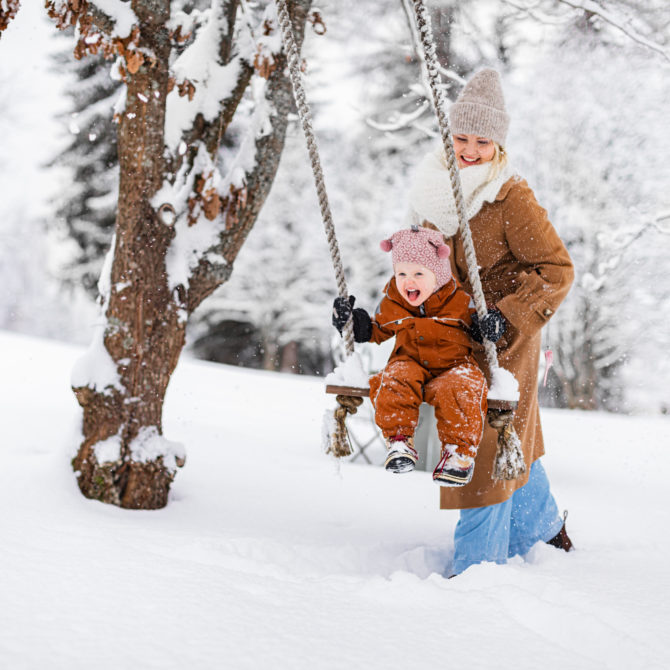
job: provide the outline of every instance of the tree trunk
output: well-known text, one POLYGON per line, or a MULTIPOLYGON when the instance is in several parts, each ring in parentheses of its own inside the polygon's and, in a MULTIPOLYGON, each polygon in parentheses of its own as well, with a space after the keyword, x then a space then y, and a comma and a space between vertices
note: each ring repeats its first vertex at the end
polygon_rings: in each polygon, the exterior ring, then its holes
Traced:
POLYGON ((298 374, 299 368, 299 346, 297 341, 290 341, 281 349, 280 372, 298 374))
MULTIPOLYGON (((162 410, 166 390, 184 344, 186 318, 205 298, 228 278, 235 258, 269 193, 283 147, 291 96, 283 55, 268 80, 268 91, 277 112, 270 119, 271 130, 256 142, 257 168, 246 175, 246 197, 235 200, 232 224, 214 250, 226 261, 220 266, 213 265, 207 253, 191 276, 187 287, 180 285, 171 294, 166 269, 166 254, 176 232, 159 217, 150 202, 176 164, 174 157, 166 161, 164 139, 166 97, 168 93, 170 42, 166 26, 170 9, 170 0, 132 0, 132 7, 140 22, 138 52, 153 56, 126 73, 127 99, 118 132, 120 180, 115 242, 108 294, 104 296, 105 324, 102 357, 110 357, 117 374, 115 381, 95 379, 98 365, 89 366, 87 378, 73 389, 83 411, 83 441, 73 462, 80 489, 85 496, 126 508, 153 509, 164 507, 177 467, 184 464, 181 450, 162 438, 162 410)), ((297 40, 301 43, 310 0, 296 0, 292 5, 297 40)), ((233 101, 222 110, 221 129, 229 122, 242 95, 237 89, 233 101)), ((206 140, 208 128, 199 117, 200 137, 195 132, 191 139, 206 140)), ((235 13, 233 3, 227 6, 231 24, 230 37, 235 13)), ((245 86, 251 77, 247 67, 240 80, 245 86)), ((216 160, 217 143, 211 147, 211 160, 216 160)))
POLYGON ((126 107, 120 121, 118 134, 120 181, 115 243, 103 344, 117 367, 122 389, 75 388, 76 396, 84 411, 84 440, 74 461, 81 491, 88 497, 130 508, 154 509, 164 507, 174 473, 161 456, 143 461, 133 450, 133 444, 143 428, 154 428, 159 437, 162 433, 162 407, 166 389, 184 343, 184 324, 179 320, 177 306, 168 291, 165 267, 165 255, 172 237, 172 229, 160 221, 149 202, 164 181, 163 145, 170 45, 165 24, 169 17, 169 1, 136 0, 132 5, 140 21, 140 46, 155 54, 155 63, 143 63, 135 74, 128 74, 126 107), (111 462, 99 463, 93 449, 94 444, 117 435, 121 444, 119 458, 111 462))

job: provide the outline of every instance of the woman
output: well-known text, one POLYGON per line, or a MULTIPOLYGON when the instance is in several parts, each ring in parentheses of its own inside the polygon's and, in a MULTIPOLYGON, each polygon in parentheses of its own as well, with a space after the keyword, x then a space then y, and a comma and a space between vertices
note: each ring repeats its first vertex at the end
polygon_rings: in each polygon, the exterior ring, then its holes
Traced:
MULTIPOLYGON (((509 165, 504 148, 509 121, 497 71, 486 68, 471 79, 450 109, 450 124, 484 295, 489 308, 494 307, 504 316, 506 331, 497 344, 499 365, 513 373, 519 383, 520 399, 513 423, 521 441, 527 468, 525 475, 514 481, 493 481, 491 475, 497 441, 497 431, 487 426, 478 452, 474 477, 468 485, 460 488, 441 488, 441 509, 462 509, 455 533, 455 553, 452 574, 458 574, 471 565, 484 561, 503 563, 513 555, 524 554, 538 541, 548 542, 567 551, 572 547, 539 459, 544 452, 537 397, 537 382, 541 343, 541 328, 550 319, 569 290, 574 274, 569 254, 525 180, 515 175, 509 165)), ((409 197, 417 219, 442 231, 449 239, 453 272, 471 294, 462 239, 457 232, 456 212, 442 149, 425 157, 418 166, 409 197)), ((475 354, 484 371, 488 368, 482 347, 475 354)))

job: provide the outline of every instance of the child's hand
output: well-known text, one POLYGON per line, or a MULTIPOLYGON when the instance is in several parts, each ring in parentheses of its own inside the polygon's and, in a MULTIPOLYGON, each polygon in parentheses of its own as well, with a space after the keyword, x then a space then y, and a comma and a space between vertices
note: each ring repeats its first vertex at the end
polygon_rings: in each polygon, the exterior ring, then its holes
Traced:
POLYGON ((480 321, 476 311, 472 316, 472 326, 470 330, 471 337, 478 343, 482 343, 484 338, 494 343, 498 341, 506 331, 507 327, 507 323, 502 313, 496 307, 488 310, 484 318, 480 321))
POLYGON ((343 329, 352 314, 355 297, 352 295, 347 299, 339 296, 335 298, 333 305, 332 320, 332 324, 341 334, 343 329))
POLYGON ((355 297, 351 296, 347 299, 338 296, 333 303, 332 323, 341 334, 350 316, 353 316, 353 329, 355 342, 369 342, 372 334, 372 324, 371 319, 367 312, 361 308, 354 309, 355 297))

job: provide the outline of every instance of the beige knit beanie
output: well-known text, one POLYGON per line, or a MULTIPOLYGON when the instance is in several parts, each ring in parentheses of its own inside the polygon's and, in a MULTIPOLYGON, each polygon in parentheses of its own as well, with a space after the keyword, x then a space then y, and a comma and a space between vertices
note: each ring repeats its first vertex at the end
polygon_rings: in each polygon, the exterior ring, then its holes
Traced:
POLYGON ((471 134, 492 139, 500 145, 504 147, 509 123, 509 116, 506 111, 502 89, 498 72, 493 69, 487 68, 476 73, 465 86, 458 98, 451 106, 449 112, 452 135, 461 134, 471 134))

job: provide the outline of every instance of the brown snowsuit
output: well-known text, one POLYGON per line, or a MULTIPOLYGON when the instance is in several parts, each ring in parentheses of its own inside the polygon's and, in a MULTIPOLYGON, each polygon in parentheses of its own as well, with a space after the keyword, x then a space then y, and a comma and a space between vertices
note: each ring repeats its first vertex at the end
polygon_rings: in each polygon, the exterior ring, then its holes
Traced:
MULTIPOLYGON (((541 329, 552 316, 568 292, 574 276, 572 262, 566 249, 525 180, 513 176, 501 188, 493 203, 485 202, 480 211, 469 221, 485 298, 488 305, 499 308, 508 322, 507 332, 497 343, 499 365, 513 373, 519 383, 520 397, 514 425, 521 442, 527 469, 525 476, 513 481, 494 481, 491 476, 497 442, 497 432, 487 425, 480 446, 472 482, 460 488, 440 488, 440 505, 443 510, 482 507, 508 500, 514 491, 526 483, 531 464, 545 453, 538 408, 537 385, 541 340, 541 329)), ((467 277, 467 266, 461 235, 457 234, 450 241, 452 270, 467 291, 471 289, 467 277)), ((487 370, 483 348, 475 343, 474 356, 483 369, 487 370)))
POLYGON ((370 379, 370 397, 375 409, 375 421, 386 438, 402 435, 408 437, 413 435, 418 421, 419 405, 424 401, 435 407, 439 437, 442 445, 456 445, 456 452, 474 457, 482 435, 485 416, 487 387, 484 375, 472 356, 473 342, 468 333, 474 308, 470 296, 451 279, 419 307, 413 307, 402 297, 393 278, 385 287, 385 295, 372 321, 372 342, 380 343, 396 335, 395 347, 384 370, 370 379))

